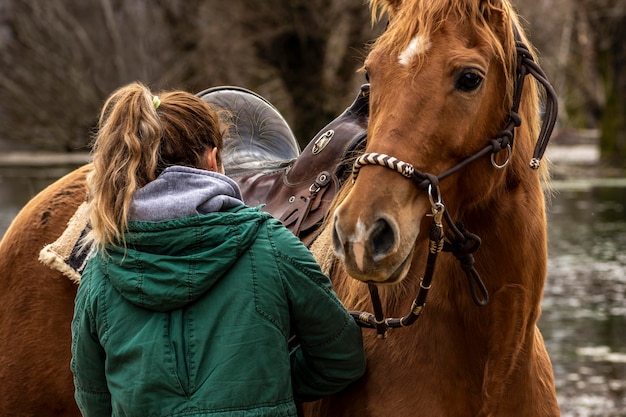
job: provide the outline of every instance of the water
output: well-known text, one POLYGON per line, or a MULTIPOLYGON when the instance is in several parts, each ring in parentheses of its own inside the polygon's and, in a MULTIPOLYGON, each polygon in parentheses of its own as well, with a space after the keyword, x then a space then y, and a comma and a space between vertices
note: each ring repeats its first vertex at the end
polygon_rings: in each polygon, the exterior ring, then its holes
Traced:
POLYGON ((557 184, 558 191, 548 209, 549 238, 549 269, 543 304, 543 313, 540 323, 553 364, 562 416, 574 417, 601 416, 626 416, 626 181, 608 180, 586 180, 557 184))
MULTIPOLYGON (((549 237, 549 270, 543 305, 543 313, 539 324, 553 363, 559 400, 563 417, 609 417, 626 416, 626 183, 626 179, 585 179, 555 183, 556 193, 548 207, 549 237)), ((56 168, 0 169, 0 236, 4 233, 13 217, 40 190, 71 169, 66 166, 56 168)))

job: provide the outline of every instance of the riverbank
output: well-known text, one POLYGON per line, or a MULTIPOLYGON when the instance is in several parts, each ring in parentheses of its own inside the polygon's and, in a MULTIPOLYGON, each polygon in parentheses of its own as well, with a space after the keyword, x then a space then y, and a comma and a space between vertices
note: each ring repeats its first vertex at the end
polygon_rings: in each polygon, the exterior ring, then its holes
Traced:
POLYGON ((612 179, 626 177, 626 172, 622 169, 603 164, 600 158, 599 146, 592 144, 587 144, 567 145, 551 144, 547 149, 545 155, 550 167, 551 178, 556 181, 560 181, 574 179, 593 179, 610 178, 612 179))
POLYGON ((0 153, 0 182, 13 181, 25 181, 29 179, 47 180, 47 182, 51 182, 65 175, 74 169, 91 161, 91 155, 88 153, 68 153, 34 152, 18 151, 16 152, 6 152, 0 153))
POLYGON ((551 177, 555 181, 566 181, 576 179, 600 179, 607 178, 612 180, 626 178, 626 169, 608 166, 600 160, 599 130, 591 129, 587 130, 567 131, 557 132, 551 139, 545 155, 550 164, 551 177))
POLYGON ((41 152, 35 152, 17 151, 15 152, 4 152, 0 154, 0 168, 19 167, 36 167, 62 165, 81 165, 87 163, 92 159, 90 153, 63 153, 41 152))

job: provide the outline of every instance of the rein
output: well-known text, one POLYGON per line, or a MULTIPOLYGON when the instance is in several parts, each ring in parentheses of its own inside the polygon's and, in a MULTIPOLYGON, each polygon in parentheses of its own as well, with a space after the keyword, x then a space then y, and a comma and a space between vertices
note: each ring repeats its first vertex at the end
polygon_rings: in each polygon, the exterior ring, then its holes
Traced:
POLYGON ((404 327, 414 323, 420 316, 423 311, 434 274, 437 257, 442 250, 453 254, 459 262, 467 278, 471 296, 477 305, 484 306, 489 303, 489 296, 486 288, 474 266, 473 254, 481 244, 480 238, 464 229, 461 225, 455 223, 445 208, 439 188, 439 181, 459 171, 472 162, 491 153, 491 164, 497 169, 502 169, 510 162, 514 138, 514 129, 521 125, 522 120, 518 113, 526 75, 531 74, 544 88, 546 95, 546 106, 541 128, 529 166, 533 169, 538 169, 556 122, 558 109, 556 93, 544 72, 534 60, 528 48, 523 42, 516 28, 514 28, 517 58, 517 65, 513 100, 508 122, 503 130, 483 148, 449 169, 438 175, 418 171, 410 164, 388 155, 377 153, 365 153, 356 160, 353 167, 352 180, 356 181, 360 168, 366 165, 378 165, 391 169, 412 180, 418 188, 427 192, 431 206, 433 221, 429 237, 429 251, 425 269, 418 292, 409 313, 401 318, 385 318, 377 288, 373 283, 368 285, 374 313, 351 310, 350 314, 361 327, 376 329, 379 338, 386 338, 388 328, 404 327), (506 160, 500 165, 495 160, 495 155, 505 148, 507 152, 506 160), (450 229, 452 234, 451 242, 445 242, 443 227, 443 220, 450 229))

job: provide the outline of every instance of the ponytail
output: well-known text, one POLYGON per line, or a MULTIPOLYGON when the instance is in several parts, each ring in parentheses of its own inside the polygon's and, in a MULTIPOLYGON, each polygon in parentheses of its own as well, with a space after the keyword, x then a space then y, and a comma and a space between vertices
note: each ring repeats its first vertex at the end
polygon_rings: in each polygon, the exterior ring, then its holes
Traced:
POLYGON ((91 231, 87 239, 95 243, 103 251, 107 244, 125 244, 124 234, 127 230, 130 209, 133 196, 136 191, 155 179, 167 166, 178 165, 202 168, 205 152, 214 147, 222 148, 223 132, 217 115, 200 97, 181 91, 167 92, 156 96, 145 86, 139 83, 133 83, 115 91, 106 101, 102 109, 92 150, 93 158, 93 170, 87 178, 91 231))

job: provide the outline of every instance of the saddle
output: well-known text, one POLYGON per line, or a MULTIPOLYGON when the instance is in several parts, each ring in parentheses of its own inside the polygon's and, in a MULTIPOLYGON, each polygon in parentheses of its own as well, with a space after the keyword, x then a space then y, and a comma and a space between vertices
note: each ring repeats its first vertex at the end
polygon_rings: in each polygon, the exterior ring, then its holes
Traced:
POLYGON ((223 158, 226 174, 240 185, 245 204, 252 206, 263 205, 262 209, 278 219, 308 246, 313 242, 320 232, 319 228, 333 199, 351 172, 353 160, 364 150, 369 112, 369 84, 364 84, 361 88, 354 101, 344 112, 318 132, 301 152, 297 141, 287 123, 274 106, 262 97, 251 91, 237 87, 215 87, 197 94, 213 107, 225 111, 228 116, 229 129, 224 142, 223 158))

